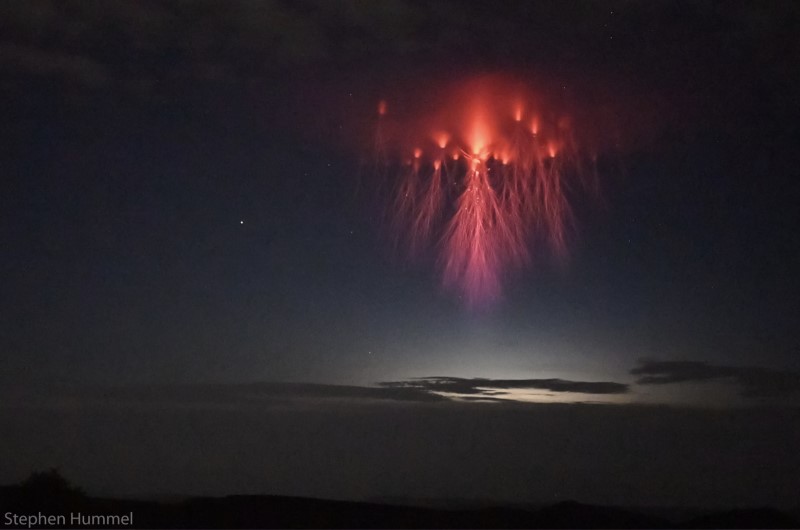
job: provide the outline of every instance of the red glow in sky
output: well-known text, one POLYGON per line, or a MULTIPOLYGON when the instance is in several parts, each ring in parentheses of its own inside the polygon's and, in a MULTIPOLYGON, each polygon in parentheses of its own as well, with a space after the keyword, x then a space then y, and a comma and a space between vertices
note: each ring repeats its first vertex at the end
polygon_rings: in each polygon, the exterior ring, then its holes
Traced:
POLYGON ((500 297, 506 273, 530 263, 533 241, 545 241, 553 252, 565 253, 570 210, 565 192, 568 179, 582 177, 578 171, 580 154, 569 118, 544 105, 529 91, 497 78, 488 77, 468 82, 444 94, 430 109, 422 109, 423 118, 392 115, 391 102, 381 102, 379 109, 379 136, 383 152, 394 152, 401 168, 392 184, 392 229, 395 237, 413 257, 430 247, 436 248, 444 286, 458 294, 469 308, 484 307, 500 297))

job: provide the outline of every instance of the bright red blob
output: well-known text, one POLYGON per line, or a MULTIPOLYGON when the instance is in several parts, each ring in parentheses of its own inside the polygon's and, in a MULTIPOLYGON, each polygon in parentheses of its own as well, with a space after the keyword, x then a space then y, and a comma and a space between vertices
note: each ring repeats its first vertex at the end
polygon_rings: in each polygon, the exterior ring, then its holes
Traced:
MULTIPOLYGON (((500 297, 507 273, 529 263, 534 243, 546 243, 557 255, 565 252, 570 213, 566 192, 570 178, 582 179, 580 156, 572 122, 554 109, 535 105, 541 101, 518 86, 493 78, 482 78, 459 86, 428 101, 428 107, 413 110, 405 120, 388 123, 381 121, 379 135, 383 152, 396 152, 401 159, 408 160, 408 152, 413 154, 413 162, 403 165, 403 170, 393 176, 391 217, 394 236, 413 257, 428 249, 435 248, 444 286, 458 293, 468 307, 483 307, 500 297)), ((378 112, 385 111, 385 102, 381 102, 378 112)))
POLYGON ((449 141, 450 137, 449 134, 442 132, 439 133, 435 135, 435 140, 439 148, 444 149, 447 145, 449 141))
POLYGON ((523 112, 522 105, 521 103, 517 103, 514 114, 514 119, 516 122, 520 122, 522 120, 522 116, 523 112))

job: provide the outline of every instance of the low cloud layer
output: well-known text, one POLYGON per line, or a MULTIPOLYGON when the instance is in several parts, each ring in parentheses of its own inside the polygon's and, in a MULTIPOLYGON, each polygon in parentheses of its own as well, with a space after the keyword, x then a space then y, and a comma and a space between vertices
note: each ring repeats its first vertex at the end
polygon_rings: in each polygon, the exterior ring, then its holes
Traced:
POLYGON ((608 394, 624 394, 628 392, 629 388, 627 384, 612 382, 596 382, 574 381, 558 379, 497 379, 475 378, 439 377, 427 377, 395 382, 385 382, 381 383, 382 388, 415 390, 436 393, 462 394, 467 396, 491 399, 496 396, 506 394, 510 390, 540 390, 555 393, 608 394))
MULTIPOLYGON (((628 385, 611 382, 586 382, 555 379, 528 379, 512 380, 479 378, 467 379, 452 377, 429 377, 402 381, 384 382, 376 386, 337 385, 331 384, 266 382, 231 384, 183 384, 112 386, 104 385, 49 385, 37 388, 29 386, 3 389, 3 402, 13 406, 103 406, 222 408, 246 406, 268 406, 302 402, 334 402, 343 400, 365 402, 404 402, 431 403, 453 401, 514 401, 521 397, 507 391, 516 390, 544 391, 551 401, 569 401, 569 394, 623 394, 628 392, 628 385)), ((522 397, 521 401, 531 401, 522 397)))
POLYGON ((445 397, 419 389, 398 387, 376 387, 326 384, 261 382, 261 383, 139 385, 119 386, 93 385, 49 385, 43 388, 28 387, 4 390, 4 401, 11 405, 48 406, 75 406, 82 405, 150 407, 161 407, 223 408, 247 406, 267 406, 304 401, 316 402, 349 400, 354 401, 436 402, 449 401, 445 397))
POLYGON ((757 367, 712 365, 704 362, 692 361, 657 361, 643 360, 639 366, 631 370, 631 374, 640 376, 636 383, 640 385, 659 385, 683 383, 728 382, 738 385, 741 389, 741 395, 745 397, 758 398, 799 396, 800 392, 800 373, 757 367))
MULTIPOLYGON (((593 402, 622 404, 636 402, 635 385, 610 381, 575 381, 555 378, 541 379, 503 379, 432 376, 379 383, 373 386, 281 382, 184 384, 98 385, 85 384, 11 385, 0 389, 3 405, 13 407, 70 407, 198 408, 202 409, 268 407, 304 404, 311 405, 346 401, 352 403, 422 403, 475 402, 529 403, 534 402, 562 403, 593 402)), ((741 367, 714 365, 697 361, 645 361, 629 372, 638 377, 634 384, 642 386, 658 386, 675 385, 674 393, 682 393, 681 383, 727 383, 737 386, 743 398, 789 405, 800 395, 800 373, 755 367, 741 367)))

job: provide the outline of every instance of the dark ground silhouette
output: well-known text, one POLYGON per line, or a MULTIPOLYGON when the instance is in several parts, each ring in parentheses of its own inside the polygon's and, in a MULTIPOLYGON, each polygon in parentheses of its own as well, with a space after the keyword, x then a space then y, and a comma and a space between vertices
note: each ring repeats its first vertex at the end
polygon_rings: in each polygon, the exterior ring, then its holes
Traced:
POLYGON ((569 501, 537 508, 493 507, 446 509, 363 502, 353 502, 264 495, 240 495, 221 497, 199 497, 167 502, 90 497, 61 476, 57 470, 35 473, 18 485, 0 487, 0 512, 16 514, 68 514, 78 512, 83 514, 124 515, 133 513, 133 527, 138 528, 700 528, 799 528, 800 524, 796 515, 769 508, 742 509, 705 513, 686 520, 676 520, 630 509, 590 505, 569 501))

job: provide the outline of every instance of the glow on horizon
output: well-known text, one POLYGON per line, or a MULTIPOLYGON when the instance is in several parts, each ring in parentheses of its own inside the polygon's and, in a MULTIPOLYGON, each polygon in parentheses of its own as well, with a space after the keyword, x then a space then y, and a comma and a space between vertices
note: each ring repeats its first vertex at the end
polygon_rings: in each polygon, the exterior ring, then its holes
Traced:
POLYGON ((562 403, 625 404, 632 403, 631 394, 600 394, 569 392, 555 392, 533 388, 508 389, 504 388, 476 387, 479 391, 492 392, 492 395, 474 394, 466 394, 450 392, 431 391, 431 393, 456 401, 492 403, 506 402, 513 403, 562 403))

